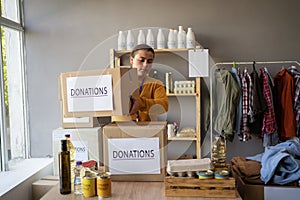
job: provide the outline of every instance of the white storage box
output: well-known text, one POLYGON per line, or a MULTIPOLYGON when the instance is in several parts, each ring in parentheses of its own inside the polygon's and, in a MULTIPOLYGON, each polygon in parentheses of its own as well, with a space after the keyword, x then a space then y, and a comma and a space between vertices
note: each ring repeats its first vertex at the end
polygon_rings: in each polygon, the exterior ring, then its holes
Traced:
MULTIPOLYGON (((65 134, 70 134, 70 138, 72 142, 76 142, 79 143, 85 147, 84 150, 87 150, 88 155, 88 159, 91 160, 92 159, 97 161, 99 166, 103 164, 102 139, 102 127, 97 127, 95 128, 91 128, 69 129, 64 129, 60 128, 53 130, 52 134, 53 146, 53 156, 54 160, 53 164, 54 174, 56 177, 59 173, 58 164, 58 155, 61 150, 61 145, 60 140, 63 139, 65 134)), ((83 148, 81 148, 81 152, 79 153, 83 153, 83 148)))

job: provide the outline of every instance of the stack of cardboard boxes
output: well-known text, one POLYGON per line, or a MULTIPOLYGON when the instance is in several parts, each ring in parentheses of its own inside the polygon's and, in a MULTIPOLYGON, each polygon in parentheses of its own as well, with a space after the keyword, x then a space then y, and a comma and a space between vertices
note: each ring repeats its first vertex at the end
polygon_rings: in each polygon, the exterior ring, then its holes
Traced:
MULTIPOLYGON (((165 151, 166 122, 136 123, 131 121, 129 114, 130 106, 130 96, 137 92, 139 88, 136 69, 128 67, 121 67, 117 68, 110 68, 101 70, 69 72, 61 73, 59 79, 59 97, 62 107, 62 127, 53 130, 53 139, 54 175, 58 176, 58 154, 60 150, 60 141, 66 133, 70 134, 70 138, 76 148, 75 159, 82 160, 96 160, 99 165, 105 165, 105 170, 110 171, 109 164, 114 161, 109 159, 110 141, 114 139, 124 139, 124 141, 129 139, 142 138, 158 138, 157 147, 158 152, 154 153, 159 157, 151 161, 159 161, 158 170, 154 173, 150 172, 145 176, 140 174, 144 173, 139 171, 140 175, 134 176, 123 174, 119 174, 113 179, 118 180, 137 180, 131 177, 140 177, 138 180, 163 181, 166 156, 165 151)), ((137 142, 133 140, 133 145, 137 142)), ((145 160, 142 161, 149 162, 145 160)))
POLYGON ((83 71, 79 71, 60 73, 59 82, 60 87, 59 92, 59 96, 62 107, 62 125, 60 128, 53 130, 52 136, 53 142, 54 170, 54 175, 58 175, 58 153, 60 150, 60 140, 63 139, 66 133, 70 134, 71 141, 74 143, 76 151, 75 154, 78 160, 96 160, 100 166, 103 164, 103 151, 102 142, 103 126, 111 122, 113 115, 114 117, 125 116, 122 118, 128 118, 130 102, 130 96, 137 88, 138 83, 137 82, 136 70, 128 67, 121 68, 110 68, 101 70, 83 71))

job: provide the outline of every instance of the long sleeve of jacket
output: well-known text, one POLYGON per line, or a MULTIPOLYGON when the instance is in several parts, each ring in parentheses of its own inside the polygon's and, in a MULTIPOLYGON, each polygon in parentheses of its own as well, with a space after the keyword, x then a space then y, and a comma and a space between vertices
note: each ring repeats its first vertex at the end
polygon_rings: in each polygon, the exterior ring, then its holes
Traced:
POLYGON ((168 98, 166 94, 165 88, 162 82, 158 80, 154 79, 150 77, 146 77, 146 78, 143 85, 142 86, 142 90, 138 98, 140 108, 139 109, 139 120, 142 121, 155 121, 157 116, 158 115, 162 114, 168 111, 168 98))

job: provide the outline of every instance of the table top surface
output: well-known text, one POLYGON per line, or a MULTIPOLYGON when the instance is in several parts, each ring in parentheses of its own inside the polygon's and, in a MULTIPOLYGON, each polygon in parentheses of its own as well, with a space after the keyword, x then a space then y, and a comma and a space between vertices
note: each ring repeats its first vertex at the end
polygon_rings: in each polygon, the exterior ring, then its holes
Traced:
MULTIPOLYGON (((166 197, 164 194, 164 182, 120 182, 112 181, 112 197, 104 199, 123 200, 168 200, 211 200, 215 199, 226 200, 242 200, 238 193, 236 198, 213 198, 191 197, 166 197)), ((59 200, 61 199, 66 200, 80 200, 84 199, 93 200, 98 200, 98 196, 86 198, 81 195, 76 195, 73 193, 66 195, 61 195, 59 191, 59 184, 56 185, 40 199, 45 200, 54 200, 52 199, 59 200)))

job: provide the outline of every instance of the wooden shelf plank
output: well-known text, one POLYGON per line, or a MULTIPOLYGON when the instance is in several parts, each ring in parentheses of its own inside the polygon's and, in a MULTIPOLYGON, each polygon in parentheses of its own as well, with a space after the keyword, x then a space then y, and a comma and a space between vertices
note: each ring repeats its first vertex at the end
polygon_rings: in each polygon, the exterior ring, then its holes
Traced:
MULTIPOLYGON (((165 53, 180 52, 186 52, 190 49, 186 48, 182 48, 178 49, 154 49, 155 53, 165 53)), ((126 54, 132 53, 131 52, 131 50, 115 50, 115 53, 119 55, 126 54)))
POLYGON ((172 137, 168 138, 169 141, 173 140, 184 141, 195 141, 198 139, 195 137, 172 137))

